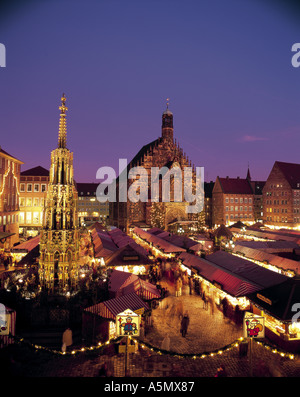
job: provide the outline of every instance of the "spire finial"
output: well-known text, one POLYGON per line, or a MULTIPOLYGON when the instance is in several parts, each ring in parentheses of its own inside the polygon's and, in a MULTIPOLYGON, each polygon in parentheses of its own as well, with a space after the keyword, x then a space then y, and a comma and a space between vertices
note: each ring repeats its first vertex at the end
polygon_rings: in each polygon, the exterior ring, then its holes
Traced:
POLYGON ((65 104, 66 102, 66 98, 64 92, 61 98, 61 105, 59 108, 60 112, 61 111, 60 115, 59 128, 58 147, 61 148, 66 148, 66 136, 67 132, 66 127, 66 112, 68 109, 65 104))
POLYGON ((169 100, 171 99, 167 98, 166 100, 167 110, 169 106, 169 100))

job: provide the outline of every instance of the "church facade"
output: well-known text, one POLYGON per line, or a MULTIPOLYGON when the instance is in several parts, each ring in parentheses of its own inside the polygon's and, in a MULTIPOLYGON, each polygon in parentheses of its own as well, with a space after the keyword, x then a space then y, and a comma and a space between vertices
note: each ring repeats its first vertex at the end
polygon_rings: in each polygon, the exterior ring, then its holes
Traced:
MULTIPOLYGON (((179 230, 189 233, 198 228, 200 215, 199 213, 190 213, 187 208, 191 202, 186 201, 184 192, 186 181, 190 184, 190 190, 194 195, 196 192, 196 171, 194 166, 174 138, 173 133, 173 114, 169 109, 167 104, 167 108, 162 115, 162 119, 161 136, 157 139, 142 147, 124 171, 127 175, 135 167, 142 167, 147 171, 148 177, 143 190, 148 192, 148 199, 144 201, 139 200, 136 203, 129 199, 125 202, 121 202, 119 198, 120 184, 120 174, 116 181, 116 201, 110 203, 110 213, 109 218, 110 224, 121 229, 126 232, 135 226, 146 227, 157 227, 174 232, 179 230), (159 177, 157 194, 153 194, 153 176, 152 171, 154 167, 160 170, 169 170, 169 200, 165 200, 163 191, 164 176, 168 176, 162 172, 159 177), (181 169, 181 188, 178 190, 178 181, 176 172, 171 171, 181 169), (185 178, 188 171, 192 178, 185 178), (178 200, 178 191, 180 197, 178 200), (156 197, 155 201, 152 197, 156 197)), ((128 179, 127 184, 128 192, 132 187, 134 181, 128 179)))
POLYGON ((40 260, 39 273, 41 285, 53 291, 76 288, 78 277, 79 255, 79 230, 77 210, 77 202, 78 196, 73 177, 73 154, 66 146, 66 112, 68 109, 65 104, 66 99, 63 94, 60 110, 60 121, 59 128, 58 147, 51 152, 51 165, 49 175, 49 181, 44 211, 43 222, 40 240, 40 260))

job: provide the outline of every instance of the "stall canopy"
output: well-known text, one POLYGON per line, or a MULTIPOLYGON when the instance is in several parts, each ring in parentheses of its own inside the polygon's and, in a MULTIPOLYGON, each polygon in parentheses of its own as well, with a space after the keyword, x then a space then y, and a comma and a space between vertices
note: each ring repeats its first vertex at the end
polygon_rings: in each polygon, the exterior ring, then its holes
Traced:
POLYGON ((269 264, 285 271, 291 271, 297 274, 300 267, 300 262, 296 261, 273 254, 266 252, 262 250, 246 247, 239 244, 234 247, 233 251, 237 254, 241 254, 247 258, 260 262, 264 263, 269 264))
POLYGON ((118 291, 130 284, 138 279, 138 276, 134 274, 127 272, 117 270, 113 269, 114 270, 111 270, 108 276, 109 278, 108 284, 108 288, 110 295, 115 297, 118 291))
POLYGON ((154 263, 148 256, 148 254, 145 250, 141 251, 137 246, 132 244, 128 244, 120 248, 115 252, 109 256, 105 260, 105 264, 108 266, 119 266, 138 265, 136 266, 143 265, 149 265, 154 263))
POLYGON ((259 229, 261 230, 253 229, 249 228, 245 230, 241 230, 237 228, 232 227, 230 231, 234 234, 241 234, 250 238, 252 238, 250 237, 269 240, 278 241, 293 241, 297 243, 298 244, 300 244, 300 234, 295 231, 290 231, 292 232, 286 231, 265 230, 259 229))
POLYGON ((222 268, 227 270, 242 278, 243 278, 249 282, 252 282, 259 285, 263 288, 269 287, 280 283, 287 279, 287 276, 282 275, 274 271, 269 270, 263 267, 252 262, 236 256, 224 251, 218 251, 206 257, 207 260, 214 263, 222 268))
POLYGON ((122 296, 105 301, 85 309, 84 311, 91 313, 96 314, 104 318, 115 320, 116 316, 121 313, 127 309, 129 309, 135 312, 138 311, 144 311, 149 310, 149 305, 140 298, 137 294, 133 292, 122 296))
POLYGON ((26 241, 15 246, 13 247, 15 248, 11 249, 11 252, 16 253, 21 252, 28 253, 38 245, 40 241, 40 235, 38 235, 26 241))
POLYGON ((232 239, 233 235, 230 229, 228 228, 223 224, 219 226, 220 227, 216 229, 213 234, 214 234, 214 237, 218 238, 216 239, 221 239, 223 238, 228 240, 232 239))
POLYGON ((271 253, 278 252, 282 253, 283 252, 292 252, 296 249, 299 249, 299 245, 293 241, 237 241, 235 245, 247 247, 254 249, 257 249, 263 251, 271 253))
POLYGON ((281 321, 287 323, 292 321, 294 316, 298 317, 296 312, 299 312, 300 294, 300 278, 297 276, 293 278, 289 278, 285 281, 281 283, 271 287, 258 291, 247 296, 250 301, 262 310, 281 321))
POLYGON ((95 226, 90 230, 92 242, 93 242, 94 250, 94 254, 95 258, 105 258, 110 255, 118 249, 118 248, 109 235, 106 231, 101 228, 97 227, 97 225, 93 225, 95 226))
POLYGON ((178 247, 195 251, 199 251, 204 247, 200 243, 192 239, 185 236, 182 236, 165 231, 162 230, 158 228, 155 228, 148 230, 148 234, 149 233, 158 237, 178 247))
POLYGON ((134 227, 134 233, 142 239, 167 254, 174 253, 184 252, 187 250, 171 243, 155 235, 136 227, 135 229, 134 227))
POLYGON ((186 253, 182 253, 179 258, 184 265, 194 270, 200 276, 211 283, 217 286, 227 293, 233 297, 242 297, 249 293, 256 291, 261 289, 261 286, 252 281, 248 281, 245 279, 225 269, 223 269, 213 263, 192 254, 186 253))
POLYGON ((91 236, 94 248, 94 254, 95 258, 103 258, 106 265, 115 266, 133 264, 149 264, 153 262, 148 257, 147 251, 136 243, 131 237, 117 228, 110 231, 104 230, 101 226, 94 224, 90 229, 91 236))
POLYGON ((223 251, 219 251, 214 254, 208 256, 204 259, 189 253, 182 253, 179 257, 185 266, 195 269, 198 275, 202 277, 211 283, 217 285, 225 292, 234 297, 241 297, 264 288, 280 283, 287 279, 287 277, 275 272, 271 271, 253 263, 227 253, 223 251))
POLYGON ((111 297, 116 297, 127 294, 135 291, 137 295, 146 300, 148 300, 160 298, 160 293, 158 289, 152 284, 141 279, 136 275, 126 272, 115 270, 113 270, 109 277, 109 285, 108 289, 111 297))
POLYGON ((121 292, 125 295, 129 293, 134 292, 144 300, 160 299, 161 295, 158 289, 154 285, 139 278, 122 289, 121 292))

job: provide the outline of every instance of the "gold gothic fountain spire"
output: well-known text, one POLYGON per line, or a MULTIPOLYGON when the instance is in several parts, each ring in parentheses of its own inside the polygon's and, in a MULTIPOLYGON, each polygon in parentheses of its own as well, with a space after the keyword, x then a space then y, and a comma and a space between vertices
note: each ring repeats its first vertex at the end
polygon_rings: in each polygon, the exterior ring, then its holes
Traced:
POLYGON ((66 98, 64 92, 61 98, 61 105, 59 108, 60 112, 61 110, 60 116, 59 127, 58 146, 58 148, 66 148, 66 138, 67 134, 66 119, 66 112, 68 109, 65 104, 66 102, 66 98))
POLYGON ((76 288, 78 281, 79 251, 79 242, 80 238, 79 233, 77 206, 78 195, 73 178, 73 154, 70 150, 66 148, 66 114, 67 108, 65 104, 66 98, 64 94, 61 99, 60 113, 59 136, 58 147, 51 152, 51 163, 49 175, 49 181, 44 210, 40 241, 40 261, 39 274, 42 287, 47 288, 52 291, 56 291, 76 288))

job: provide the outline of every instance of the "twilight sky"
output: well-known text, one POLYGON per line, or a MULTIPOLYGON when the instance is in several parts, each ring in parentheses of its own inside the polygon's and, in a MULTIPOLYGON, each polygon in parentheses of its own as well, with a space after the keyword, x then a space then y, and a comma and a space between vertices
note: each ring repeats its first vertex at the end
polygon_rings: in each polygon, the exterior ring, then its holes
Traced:
POLYGON ((206 181, 213 180, 218 176, 245 177, 249 161, 252 179, 266 180, 275 160, 300 163, 300 69, 292 66, 292 45, 300 42, 300 11, 295 2, 274 0, 42 0, 15 1, 10 0, 0 5, 0 42, 6 46, 6 67, 0 69, 0 144, 4 150, 23 161, 22 170, 40 165, 46 168, 50 167, 50 152, 57 147, 60 97, 65 91, 67 99, 67 146, 74 154, 75 179, 79 182, 96 182, 96 170, 102 166, 111 166, 118 172, 118 158, 126 158, 129 162, 142 146, 159 137, 161 133, 161 116, 166 106, 166 98, 170 98, 170 108, 174 115, 174 135, 195 166, 204 166, 206 181))

